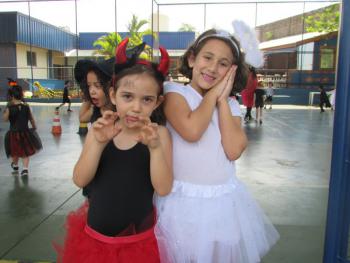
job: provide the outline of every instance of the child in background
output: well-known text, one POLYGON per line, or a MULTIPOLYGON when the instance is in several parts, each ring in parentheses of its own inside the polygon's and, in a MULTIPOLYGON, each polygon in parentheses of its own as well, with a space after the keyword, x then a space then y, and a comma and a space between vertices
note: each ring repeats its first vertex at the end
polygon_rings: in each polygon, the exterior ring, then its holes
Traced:
POLYGON ((41 140, 40 139, 35 132, 36 126, 32 113, 28 104, 23 101, 23 92, 21 86, 16 85, 9 88, 7 97, 9 101, 3 115, 3 119, 10 122, 10 128, 5 137, 5 148, 7 156, 12 158, 11 166, 14 172, 18 172, 18 163, 20 158, 22 159, 23 167, 21 172, 21 176, 28 176, 29 157, 33 155, 42 148, 41 140), (28 125, 28 121, 30 122, 33 130, 29 129, 28 125))
POLYGON ((277 240, 278 234, 241 182, 237 178, 235 172, 235 162, 247 146, 247 138, 241 127, 241 114, 239 104, 229 96, 245 88, 248 70, 239 42, 227 32, 211 29, 201 34, 185 53, 182 59, 181 73, 190 79, 189 86, 170 82, 165 85, 165 100, 164 111, 168 122, 167 126, 172 136, 174 177, 172 192, 164 197, 156 196, 156 203, 159 216, 156 231, 159 246, 168 247, 168 251, 176 252, 174 263, 255 263, 260 261, 262 257, 277 240))
POLYGON ((329 100, 328 96, 323 86, 324 85, 320 85, 319 87, 320 95, 320 102, 319 106, 321 111, 319 112, 323 113, 325 110, 324 111, 324 106, 332 108, 330 107, 332 107, 329 100))
POLYGON ((62 103, 58 106, 56 108, 57 112, 59 110, 61 106, 66 105, 64 104, 68 103, 68 107, 67 112, 72 112, 71 107, 71 102, 69 94, 70 81, 67 80, 66 82, 65 80, 64 87, 62 101, 62 103))
POLYGON ((243 89, 241 93, 242 99, 243 104, 246 106, 246 113, 244 118, 245 122, 248 122, 253 120, 253 118, 251 114, 252 108, 254 104, 254 93, 256 89, 257 85, 257 76, 256 71, 254 67, 250 67, 250 71, 248 77, 247 83, 245 88, 243 89))
POLYGON ((266 109, 267 105, 270 105, 269 109, 272 109, 272 104, 274 92, 273 85, 272 81, 268 82, 268 87, 266 89, 266 97, 265 102, 264 109, 266 109))
MULTIPOLYGON (((98 118, 102 117, 103 112, 109 110, 113 110, 114 108, 109 98, 109 91, 114 64, 115 59, 113 58, 98 62, 88 60, 79 60, 74 69, 74 74, 76 81, 80 87, 80 88, 83 93, 83 102, 80 108, 79 115, 79 119, 80 123, 94 123, 98 118)), ((83 196, 89 198, 89 185, 83 187, 82 192, 83 196)))
POLYGON ((263 121, 262 120, 263 116, 264 100, 265 93, 264 86, 262 81, 259 81, 258 84, 257 88, 254 93, 255 93, 255 99, 256 117, 256 122, 260 124, 261 125, 263 121))
POLYGON ((161 196, 168 194, 172 186, 172 149, 170 135, 166 128, 150 121, 151 113, 163 102, 162 91, 162 84, 168 68, 168 57, 166 51, 161 49, 162 57, 159 65, 144 60, 140 60, 137 56, 127 59, 125 53, 128 39, 124 39, 117 48, 114 82, 110 92, 110 99, 119 112, 104 111, 102 117, 95 121, 89 130, 81 155, 74 169, 73 181, 78 187, 83 187, 90 183, 90 199, 82 207, 68 216, 67 223, 67 236, 63 250, 59 251, 58 262, 75 262, 94 263, 98 262, 145 263, 159 262, 159 255, 157 243, 154 233, 154 227, 156 214, 152 201, 154 191, 161 196))
POLYGON ((102 116, 103 112, 107 110, 112 110, 113 107, 109 99, 109 94, 110 82, 113 72, 114 60, 116 59, 113 58, 99 62, 88 60, 79 60, 74 68, 74 72, 75 78, 80 87, 80 88, 83 93, 84 100, 80 109, 79 116, 79 121, 85 123, 92 123, 102 116))

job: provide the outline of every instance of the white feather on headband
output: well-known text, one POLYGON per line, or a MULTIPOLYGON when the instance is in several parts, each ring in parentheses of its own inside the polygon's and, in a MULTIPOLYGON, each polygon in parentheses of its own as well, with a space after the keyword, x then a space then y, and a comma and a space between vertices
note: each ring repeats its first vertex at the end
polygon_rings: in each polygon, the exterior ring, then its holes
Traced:
POLYGON ((251 28, 244 22, 240 20, 233 20, 232 24, 234 31, 234 37, 239 41, 241 48, 245 54, 245 57, 246 63, 252 66, 258 68, 264 65, 263 55, 262 53, 259 49, 259 43, 257 39, 255 31, 251 28))

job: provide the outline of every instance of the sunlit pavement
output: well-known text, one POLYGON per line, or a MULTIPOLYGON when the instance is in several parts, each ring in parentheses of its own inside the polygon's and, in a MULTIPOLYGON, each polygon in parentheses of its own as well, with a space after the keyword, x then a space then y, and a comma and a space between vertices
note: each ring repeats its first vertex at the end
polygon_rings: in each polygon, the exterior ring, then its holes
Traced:
MULTIPOLYGON (((280 233, 282 238, 264 259, 263 263, 318 263, 322 261, 324 234, 327 204, 333 121, 334 112, 330 111, 321 114, 317 108, 311 107, 277 105, 271 110, 264 110, 264 121, 261 126, 253 122, 243 125, 249 138, 249 146, 237 163, 238 177, 243 181, 270 218, 280 233)), ((78 207, 84 200, 79 189, 71 182, 72 170, 81 150, 83 138, 76 134, 79 128, 78 113, 78 104, 72 106, 73 113, 67 113, 67 107, 63 106, 60 111, 62 134, 56 137, 51 134, 52 121, 56 104, 31 104, 38 127, 38 132, 43 142, 43 150, 31 158, 28 181, 19 176, 11 174, 10 162, 5 156, 3 140, 9 124, 0 120, 0 230, 0 262, 20 262, 55 261, 55 254, 51 244, 55 240, 60 241, 63 235, 63 224, 67 212, 78 207)), ((0 102, 0 108, 4 109, 4 104, 0 102)))

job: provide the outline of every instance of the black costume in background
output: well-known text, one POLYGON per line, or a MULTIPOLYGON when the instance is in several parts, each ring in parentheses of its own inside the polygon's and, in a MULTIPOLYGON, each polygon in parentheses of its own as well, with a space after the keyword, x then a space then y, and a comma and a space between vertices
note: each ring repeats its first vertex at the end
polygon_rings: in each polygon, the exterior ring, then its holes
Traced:
POLYGON ((263 96, 265 95, 265 91, 263 89, 257 88, 259 89, 256 89, 254 93, 255 93, 255 107, 258 108, 263 108, 264 106, 264 101, 263 96))
POLYGON ((9 131, 5 134, 5 149, 7 157, 13 156, 20 157, 26 157, 30 156, 34 154, 42 148, 42 144, 40 139, 34 129, 29 129, 28 122, 31 118, 31 114, 29 106, 25 102, 20 104, 10 104, 7 106, 9 110, 9 117, 10 127, 9 131))
POLYGON ((327 94, 325 90, 323 89, 321 89, 320 94, 320 106, 319 104, 322 113, 323 111, 324 113, 324 105, 326 105, 326 107, 331 107, 331 105, 327 94))

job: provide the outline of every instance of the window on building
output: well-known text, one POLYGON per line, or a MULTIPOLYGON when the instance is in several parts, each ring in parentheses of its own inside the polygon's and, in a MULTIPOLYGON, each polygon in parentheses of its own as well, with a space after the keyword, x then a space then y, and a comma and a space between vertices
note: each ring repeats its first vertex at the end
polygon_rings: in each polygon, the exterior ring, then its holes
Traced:
POLYGON ((33 65, 31 66, 37 66, 36 53, 34 52, 27 51, 27 65, 29 66, 33 65))
POLYGON ((320 52, 320 69, 326 69, 324 70, 330 69, 334 69, 335 55, 335 49, 330 47, 321 47, 320 52))
POLYGON ((310 43, 304 44, 297 47, 298 56, 297 57, 297 68, 300 70, 311 70, 313 69, 314 43, 312 42, 310 43))

